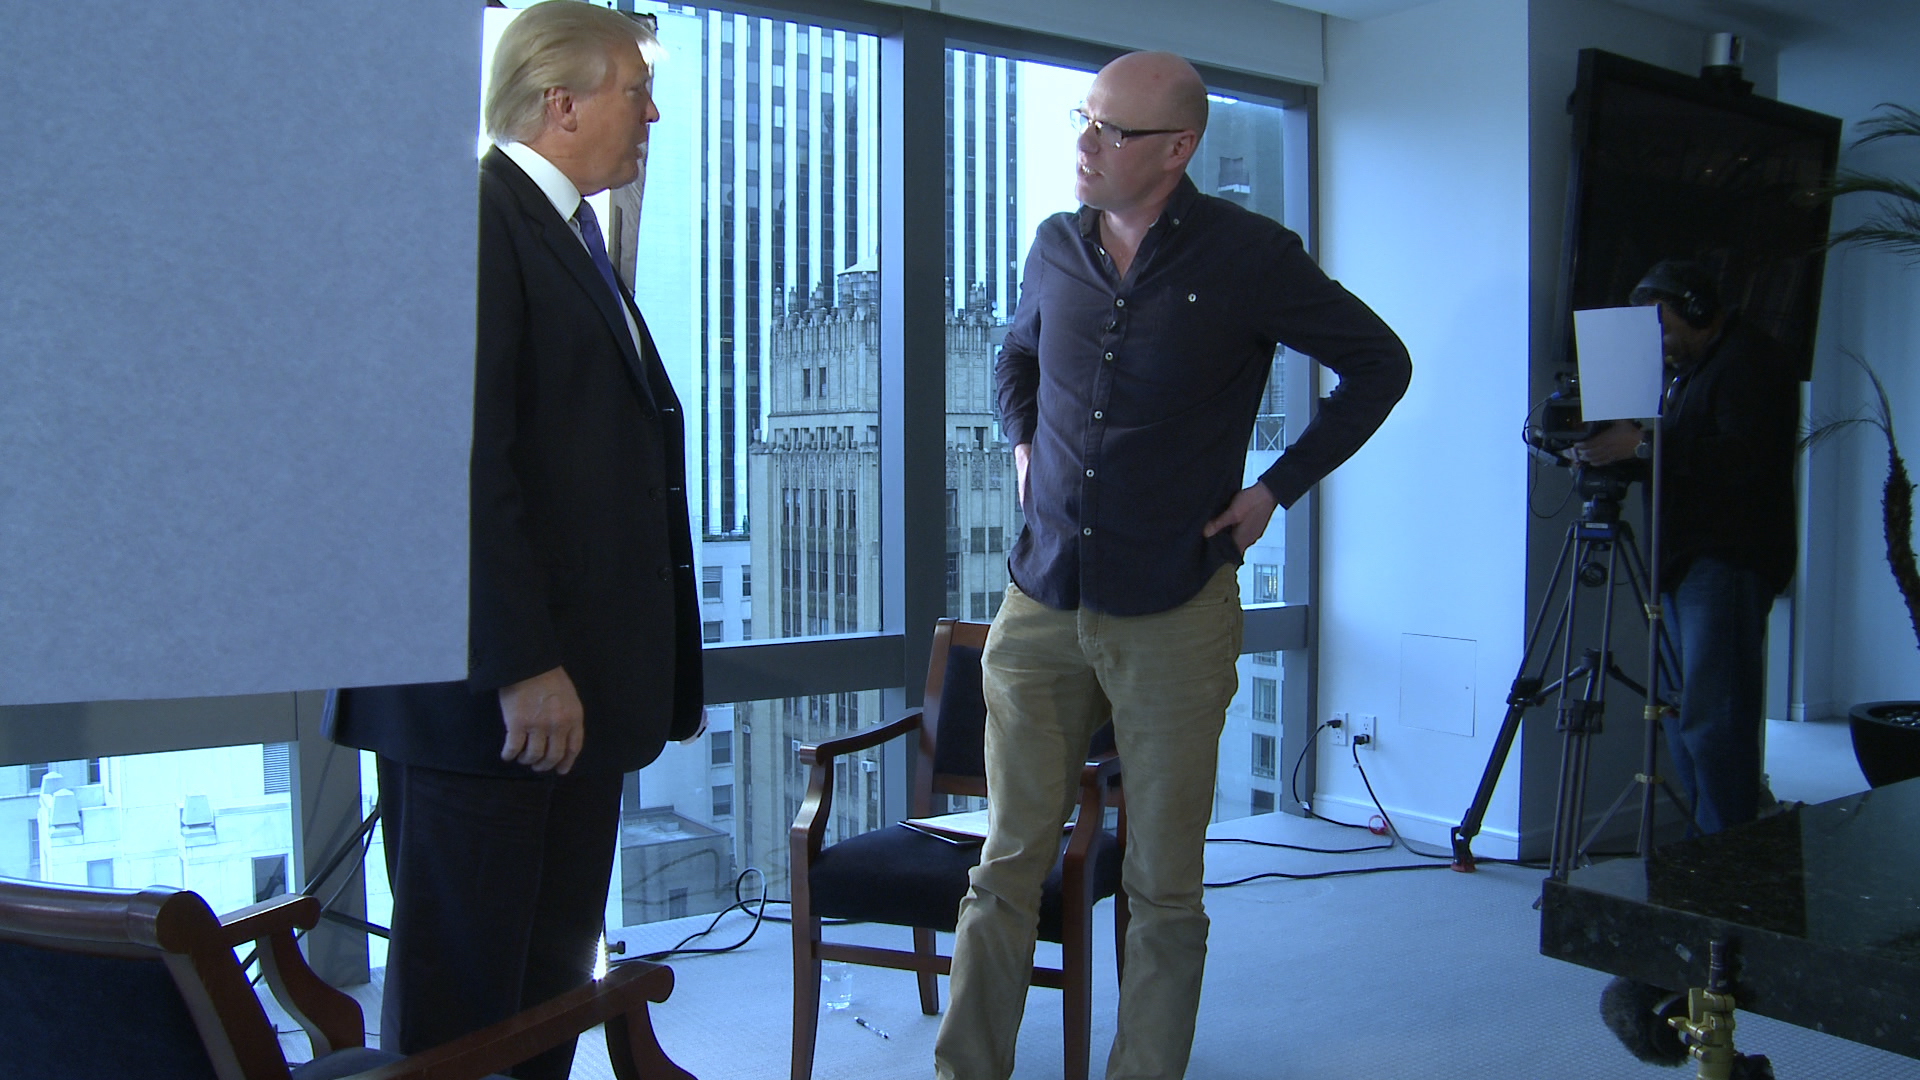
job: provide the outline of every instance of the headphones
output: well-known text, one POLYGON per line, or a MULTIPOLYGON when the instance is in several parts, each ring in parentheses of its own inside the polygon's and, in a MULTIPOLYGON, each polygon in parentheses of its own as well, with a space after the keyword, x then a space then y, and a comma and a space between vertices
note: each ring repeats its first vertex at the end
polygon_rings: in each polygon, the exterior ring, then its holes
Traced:
POLYGON ((1655 264, 1631 291, 1628 302, 1639 307, 1663 300, 1689 325, 1696 329, 1705 328, 1721 311, 1719 292, 1713 273, 1703 264, 1688 260, 1668 259, 1655 264))

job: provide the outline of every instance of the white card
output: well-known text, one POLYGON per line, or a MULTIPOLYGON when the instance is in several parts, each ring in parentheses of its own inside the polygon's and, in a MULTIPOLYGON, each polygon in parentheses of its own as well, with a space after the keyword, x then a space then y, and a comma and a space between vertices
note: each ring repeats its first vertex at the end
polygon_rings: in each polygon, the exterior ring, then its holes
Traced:
POLYGON ((1582 417, 1586 421, 1647 418, 1658 415, 1663 373, 1661 333, 1657 306, 1642 306, 1582 310, 1574 312, 1582 417))

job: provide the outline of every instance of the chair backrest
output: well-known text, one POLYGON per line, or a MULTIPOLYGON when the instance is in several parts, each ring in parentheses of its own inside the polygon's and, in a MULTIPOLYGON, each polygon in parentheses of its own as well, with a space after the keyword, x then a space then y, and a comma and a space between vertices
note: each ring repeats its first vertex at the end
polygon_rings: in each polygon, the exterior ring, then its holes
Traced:
MULTIPOLYGON (((991 624, 944 618, 937 621, 931 647, 925 688, 913 811, 916 816, 933 813, 932 800, 935 795, 986 796, 984 741, 987 709, 984 697, 982 658, 991 624)), ((1109 723, 1095 732, 1087 756, 1098 757, 1114 751, 1112 729, 1109 723)))
POLYGON ((288 1076, 276 1036, 222 934, 218 920, 197 893, 161 888, 138 890, 96 889, 0 879, 0 1071, 8 1078, 122 1076, 153 1080, 202 1080, 288 1076))
POLYGON ((981 658, 991 624, 942 618, 935 625, 922 708, 923 712, 915 786, 915 815, 931 813, 933 795, 985 796, 984 745, 986 708, 983 691, 981 658))

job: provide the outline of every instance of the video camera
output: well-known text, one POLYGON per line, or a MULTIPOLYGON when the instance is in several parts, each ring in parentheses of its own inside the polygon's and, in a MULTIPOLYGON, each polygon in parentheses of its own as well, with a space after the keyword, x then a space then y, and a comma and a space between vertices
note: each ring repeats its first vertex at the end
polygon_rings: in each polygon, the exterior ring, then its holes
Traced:
POLYGON ((1622 464, 1598 466, 1575 463, 1565 452, 1602 429, 1606 422, 1590 422, 1582 419, 1578 375, 1572 371, 1555 374, 1555 389, 1529 419, 1523 435, 1524 441, 1541 456, 1559 466, 1573 468, 1574 489, 1585 504, 1583 517, 1611 520, 1617 515, 1617 506, 1637 474, 1622 464))
POLYGON ((1561 456, 1562 452, 1595 433, 1601 425, 1583 420, 1579 392, 1579 381, 1576 372, 1556 372, 1554 390, 1536 412, 1536 417, 1530 417, 1524 436, 1526 443, 1554 457, 1559 465, 1569 465, 1569 461, 1561 456))

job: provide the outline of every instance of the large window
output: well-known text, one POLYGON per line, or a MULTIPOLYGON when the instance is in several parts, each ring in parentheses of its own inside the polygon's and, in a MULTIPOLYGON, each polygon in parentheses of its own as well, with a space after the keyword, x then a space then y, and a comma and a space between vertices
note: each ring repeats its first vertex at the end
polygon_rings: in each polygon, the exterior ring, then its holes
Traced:
POLYGON ((293 847, 286 744, 251 745, 0 766, 0 876, 63 883, 135 888, 156 885, 190 888, 200 893, 217 912, 253 904, 264 887, 286 891, 285 865, 293 847))
POLYGON ((632 259, 634 291, 688 413, 689 490, 704 580, 740 579, 741 590, 705 604, 721 642, 806 637, 881 630, 879 535, 880 399, 878 249, 878 38, 845 30, 689 6, 641 3, 637 9, 653 13, 666 55, 655 67, 654 93, 663 117, 653 131, 632 259))

